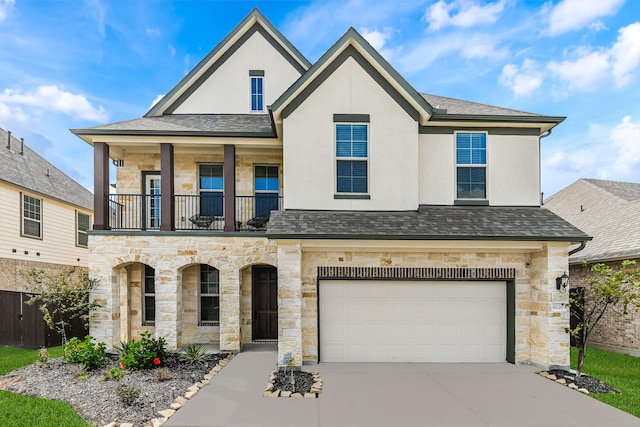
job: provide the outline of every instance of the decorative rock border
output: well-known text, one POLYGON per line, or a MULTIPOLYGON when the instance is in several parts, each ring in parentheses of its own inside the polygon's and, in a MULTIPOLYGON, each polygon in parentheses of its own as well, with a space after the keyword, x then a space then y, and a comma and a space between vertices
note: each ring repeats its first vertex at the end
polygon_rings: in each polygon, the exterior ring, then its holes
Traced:
MULTIPOLYGON (((150 420, 150 422, 145 424, 145 427, 158 427, 165 423, 178 410, 204 386, 209 384, 211 379, 220 372, 222 368, 228 364, 233 358, 235 354, 229 354, 226 358, 219 360, 217 364, 206 374, 204 375, 202 380, 189 387, 183 396, 178 396, 170 406, 170 408, 156 411, 156 413, 159 417, 150 420)), ((134 427, 134 424, 130 423, 122 423, 112 422, 102 427, 134 427)))
POLYGON ((279 397, 302 398, 318 398, 320 393, 322 392, 323 382, 320 376, 319 372, 310 372, 313 376, 314 382, 312 385, 310 392, 302 394, 300 393, 293 393, 289 391, 274 390, 274 383, 278 370, 277 366, 276 369, 271 373, 269 381, 263 394, 264 397, 279 397))
MULTIPOLYGON (((590 392, 585 388, 579 388, 576 384, 572 383, 567 383, 566 379, 562 378, 558 379, 556 375, 551 374, 546 371, 538 371, 537 374, 548 379, 553 381, 559 384, 567 386, 567 387, 582 393, 589 396, 590 392)), ((571 379, 573 377, 568 377, 571 379)))

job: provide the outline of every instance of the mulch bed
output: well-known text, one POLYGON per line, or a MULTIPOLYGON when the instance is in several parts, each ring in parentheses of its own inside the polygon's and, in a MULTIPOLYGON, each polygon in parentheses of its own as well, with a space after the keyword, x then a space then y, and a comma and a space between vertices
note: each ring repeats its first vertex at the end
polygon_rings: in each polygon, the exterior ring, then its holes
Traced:
POLYGON ((154 375, 155 369, 140 371, 128 371, 121 381, 105 380, 110 368, 118 366, 117 356, 109 357, 105 368, 85 372, 77 365, 69 364, 63 358, 51 359, 47 366, 41 367, 36 363, 11 372, 0 378, 0 387, 20 394, 64 401, 72 405, 83 419, 99 426, 114 422, 123 423, 127 422, 136 425, 147 425, 149 420, 156 417, 157 411, 167 409, 177 396, 183 395, 188 388, 200 381, 219 361, 228 355, 224 353, 208 355, 207 360, 201 363, 187 363, 180 360, 176 354, 170 354, 161 366, 170 370, 170 379, 158 381, 158 374, 154 375), (116 393, 116 389, 122 384, 140 388, 141 394, 131 406, 123 405, 116 393), (82 380, 80 374, 86 374, 82 380))

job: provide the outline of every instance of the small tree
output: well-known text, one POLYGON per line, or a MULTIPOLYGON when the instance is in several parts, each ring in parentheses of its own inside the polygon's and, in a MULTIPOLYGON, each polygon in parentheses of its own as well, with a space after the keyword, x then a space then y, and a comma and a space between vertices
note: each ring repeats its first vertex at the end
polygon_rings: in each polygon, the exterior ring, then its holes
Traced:
POLYGON ((605 264, 600 263, 593 265, 590 270, 591 274, 585 280, 585 286, 580 288, 570 299, 570 314, 579 320, 575 328, 567 330, 576 338, 576 346, 578 351, 577 378, 581 375, 589 337, 594 328, 607 312, 611 312, 626 315, 630 307, 634 308, 640 301, 640 269, 635 268, 636 261, 622 261, 621 268, 615 270, 605 264))
POLYGON ((101 305, 89 301, 89 293, 97 286, 98 281, 89 277, 87 272, 77 267, 73 267, 54 274, 48 274, 42 270, 30 269, 19 273, 27 281, 29 291, 33 293, 27 304, 40 303, 39 307, 43 314, 44 320, 50 329, 57 331, 61 335, 63 346, 67 341, 67 330, 74 319, 79 319, 83 322, 84 328, 88 327, 90 312, 101 305))

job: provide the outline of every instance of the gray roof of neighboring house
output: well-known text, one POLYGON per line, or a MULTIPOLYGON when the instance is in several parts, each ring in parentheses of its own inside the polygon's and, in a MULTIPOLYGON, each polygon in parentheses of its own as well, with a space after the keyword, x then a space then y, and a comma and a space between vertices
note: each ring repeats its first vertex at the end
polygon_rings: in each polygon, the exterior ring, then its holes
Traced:
POLYGON ((447 110, 445 114, 479 115, 493 115, 516 116, 546 117, 542 115, 499 107, 452 98, 423 93, 419 94, 433 107, 437 110, 442 109, 447 110))
POLYGON ((269 137, 275 136, 270 115, 266 114, 176 114, 154 117, 143 117, 136 119, 92 127, 84 129, 75 129, 71 131, 77 135, 90 134, 102 134, 151 135, 155 134, 170 135, 215 136, 246 136, 269 137))
POLYGON ((319 238, 391 240, 491 240, 579 242, 589 240, 589 236, 550 211, 537 207, 451 206, 429 206, 423 205, 416 211, 319 211, 291 210, 272 212, 266 233, 269 238, 319 238))
POLYGON ((580 179, 552 196, 545 200, 544 207, 555 213, 589 234, 593 236, 593 240, 582 250, 571 256, 569 260, 573 264, 585 261, 600 261, 640 257, 640 183, 633 183, 591 179, 580 179))
POLYGON ((9 150, 7 146, 8 132, 0 127, 0 180, 7 182, 42 195, 53 198, 93 211, 93 194, 89 191, 32 150, 25 143, 23 154, 20 154, 21 142, 12 135, 9 150))

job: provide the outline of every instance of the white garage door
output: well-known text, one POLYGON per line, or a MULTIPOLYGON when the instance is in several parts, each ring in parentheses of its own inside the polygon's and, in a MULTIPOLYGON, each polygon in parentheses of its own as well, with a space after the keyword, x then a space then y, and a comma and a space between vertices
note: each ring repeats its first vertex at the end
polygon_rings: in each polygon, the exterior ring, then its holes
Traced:
POLYGON ((320 349, 320 359, 324 362, 504 362, 506 358, 506 282, 467 282, 332 280, 326 280, 319 283, 320 349))

